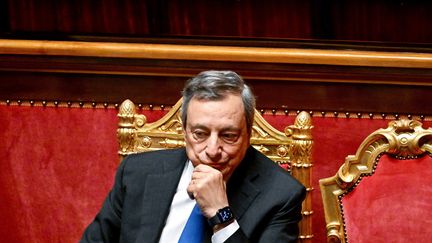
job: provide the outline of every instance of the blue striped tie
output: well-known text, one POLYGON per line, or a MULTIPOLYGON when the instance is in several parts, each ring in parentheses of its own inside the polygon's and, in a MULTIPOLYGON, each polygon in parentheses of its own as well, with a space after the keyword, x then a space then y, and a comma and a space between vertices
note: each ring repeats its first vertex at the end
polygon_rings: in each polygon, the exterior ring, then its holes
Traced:
POLYGON ((205 231, 206 221, 205 217, 202 214, 199 207, 198 208, 198 204, 195 204, 195 205, 184 228, 179 240, 178 243, 201 243, 203 240, 204 235, 205 231))

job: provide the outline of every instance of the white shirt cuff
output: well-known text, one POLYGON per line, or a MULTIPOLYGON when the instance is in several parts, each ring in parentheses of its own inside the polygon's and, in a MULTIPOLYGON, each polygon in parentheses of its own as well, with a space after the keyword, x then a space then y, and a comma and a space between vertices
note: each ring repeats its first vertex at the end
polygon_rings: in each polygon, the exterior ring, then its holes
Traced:
POLYGON ((237 231, 240 227, 237 221, 235 219, 232 223, 222 229, 221 229, 212 235, 211 242, 214 243, 222 243, 224 242, 237 231))

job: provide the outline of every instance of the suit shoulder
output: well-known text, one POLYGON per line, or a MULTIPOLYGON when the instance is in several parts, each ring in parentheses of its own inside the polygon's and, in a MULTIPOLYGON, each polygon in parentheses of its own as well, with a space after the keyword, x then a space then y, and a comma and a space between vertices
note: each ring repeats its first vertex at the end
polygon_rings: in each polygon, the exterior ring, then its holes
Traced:
POLYGON ((256 151, 257 153, 256 157, 258 162, 258 166, 261 167, 260 170, 263 176, 269 180, 271 184, 276 187, 289 187, 290 191, 294 191, 301 194, 304 190, 305 192, 305 187, 294 177, 287 171, 275 162, 264 155, 258 151, 256 151))
POLYGON ((186 161, 187 158, 184 147, 179 149, 171 149, 152 151, 136 153, 137 154, 131 154, 125 157, 121 163, 126 167, 130 168, 139 167, 147 167, 160 166, 161 163, 165 161, 182 160, 186 161))

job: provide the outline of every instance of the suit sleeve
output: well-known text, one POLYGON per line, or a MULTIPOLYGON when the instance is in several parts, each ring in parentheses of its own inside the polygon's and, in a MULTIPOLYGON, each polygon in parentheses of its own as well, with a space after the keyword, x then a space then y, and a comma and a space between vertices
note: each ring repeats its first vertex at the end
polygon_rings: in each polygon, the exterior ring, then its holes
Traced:
POLYGON ((270 217, 270 221, 263 226, 261 230, 248 237, 244 234, 240 227, 226 242, 228 243, 243 242, 257 242, 264 243, 269 242, 276 243, 281 242, 285 243, 290 242, 294 243, 298 241, 299 229, 298 224, 302 217, 301 213, 302 207, 302 203, 306 195, 306 189, 303 187, 295 193, 291 199, 288 199, 286 203, 274 214, 270 217))
POLYGON ((109 193, 104 202, 101 209, 91 224, 86 228, 80 241, 82 243, 91 243, 102 242, 106 243, 113 242, 119 242, 121 222, 122 207, 123 203, 124 194, 124 190, 122 185, 124 168, 126 164, 126 158, 120 165, 116 173, 114 185, 112 189, 109 193))

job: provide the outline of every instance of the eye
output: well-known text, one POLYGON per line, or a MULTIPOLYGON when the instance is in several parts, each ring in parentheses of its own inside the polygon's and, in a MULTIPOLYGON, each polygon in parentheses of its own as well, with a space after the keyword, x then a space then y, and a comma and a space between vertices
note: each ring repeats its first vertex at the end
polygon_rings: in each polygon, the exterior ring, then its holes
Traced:
POLYGON ((238 133, 226 132, 228 133, 223 133, 221 136, 224 141, 228 143, 233 143, 238 140, 239 135, 238 133))
POLYGON ((208 132, 207 132, 200 130, 194 130, 196 131, 192 131, 193 138, 198 141, 200 141, 205 140, 208 136, 208 132))

